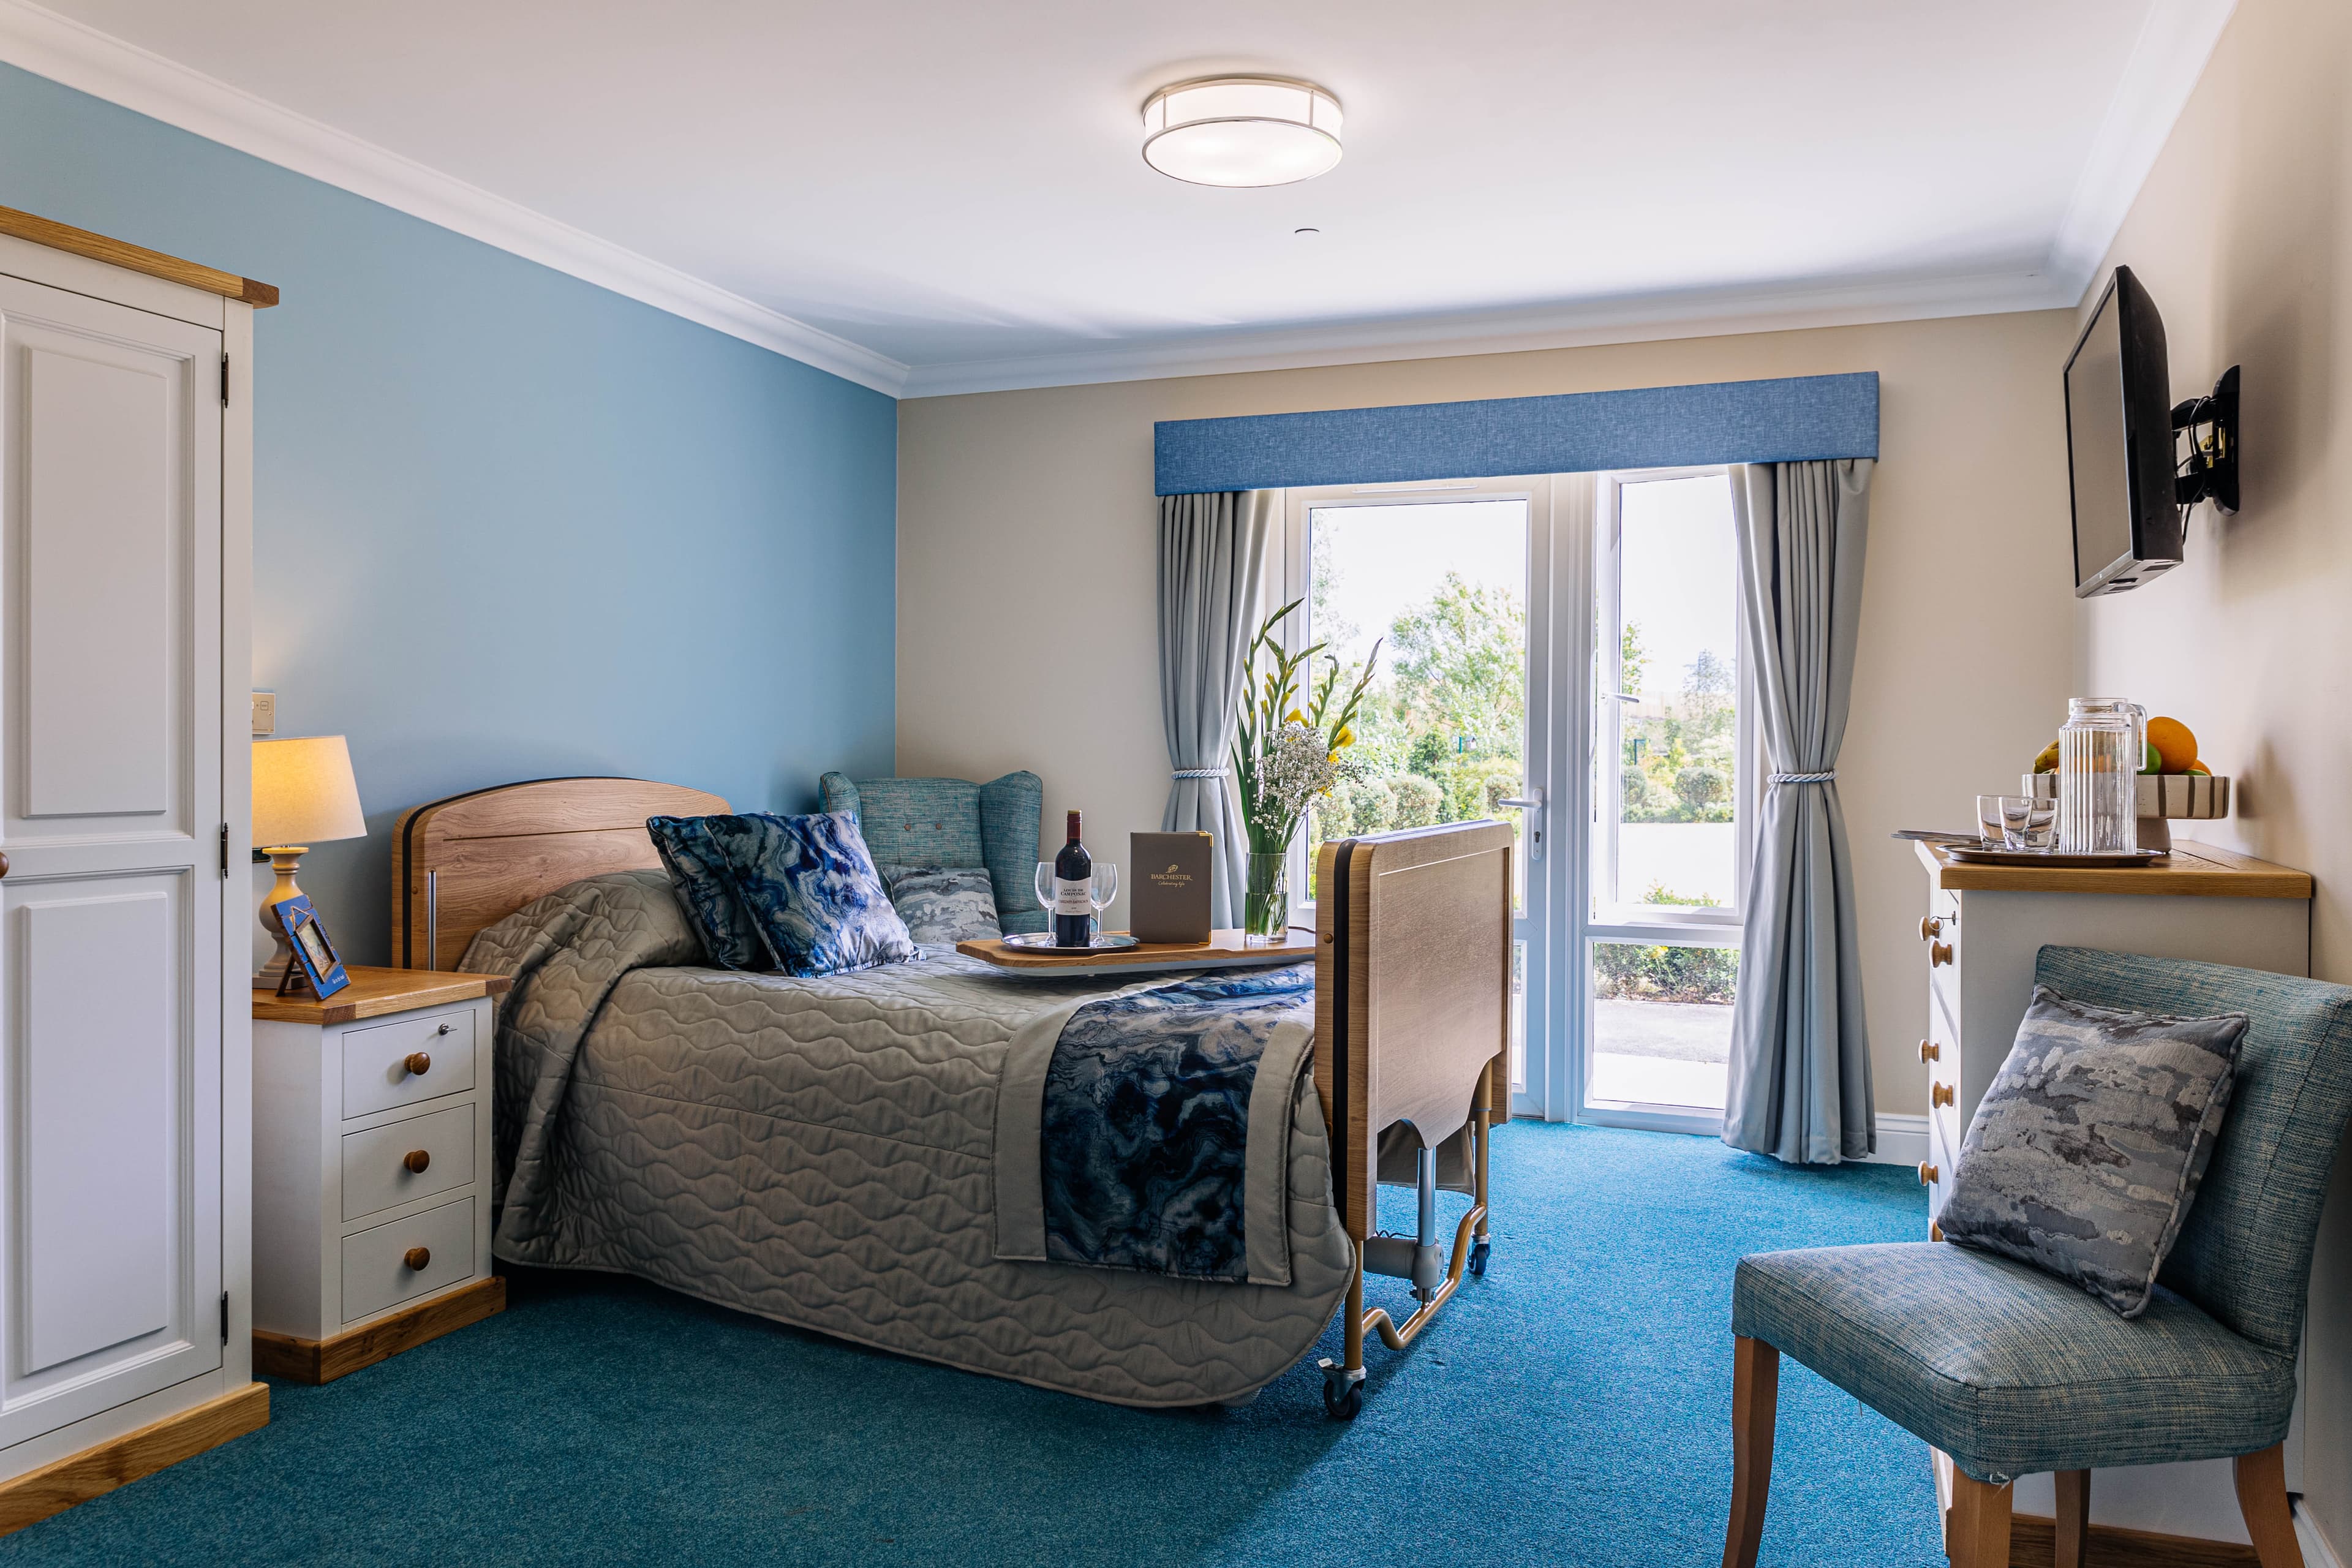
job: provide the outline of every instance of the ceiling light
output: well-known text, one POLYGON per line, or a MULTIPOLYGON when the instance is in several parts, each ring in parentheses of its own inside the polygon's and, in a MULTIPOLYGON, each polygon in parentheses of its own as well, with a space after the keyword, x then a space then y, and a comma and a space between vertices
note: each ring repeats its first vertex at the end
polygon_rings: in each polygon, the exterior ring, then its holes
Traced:
POLYGON ((1341 110, 1328 89, 1307 82, 1265 77, 1225 77, 1189 80, 1158 89, 1144 105, 1144 158, 1156 171, 1190 183, 1229 187, 1259 187, 1294 183, 1326 174, 1341 159, 1341 110))

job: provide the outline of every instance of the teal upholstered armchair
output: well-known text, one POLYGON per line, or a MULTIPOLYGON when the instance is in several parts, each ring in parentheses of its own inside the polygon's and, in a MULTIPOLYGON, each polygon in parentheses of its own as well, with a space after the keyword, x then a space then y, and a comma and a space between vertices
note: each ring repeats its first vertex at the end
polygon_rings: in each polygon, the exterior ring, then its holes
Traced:
POLYGON ((1033 773, 1020 770, 982 784, 950 778, 851 780, 838 772, 826 772, 820 779, 821 809, 856 814, 868 848, 877 864, 984 868, 989 871, 1002 929, 1010 933, 1045 930, 1045 915, 1033 894, 1043 795, 1042 780, 1033 773))
POLYGON ((2011 1484, 2018 1475, 2054 1472, 2059 1502, 2057 1563, 2082 1563, 2091 1468, 2231 1457, 2244 1520, 2263 1568, 2303 1568, 2288 1510, 2282 1461, 2315 1234, 2331 1165, 2352 1103, 2352 989, 2258 971, 2052 946, 2040 952, 2036 979, 2066 997, 2103 1006, 2177 1015, 2248 1014, 2234 1093, 2210 1164, 2146 1313, 2128 1321, 2075 1286, 2007 1259, 1935 1242, 1794 1250, 1744 1258, 1735 1277, 1734 1490, 1724 1561, 1727 1568, 1753 1565, 1767 1511, 1779 1355, 1787 1353, 1949 1456, 1955 1469, 1948 1548, 1954 1568, 2005 1568, 2010 1557, 2011 1484))

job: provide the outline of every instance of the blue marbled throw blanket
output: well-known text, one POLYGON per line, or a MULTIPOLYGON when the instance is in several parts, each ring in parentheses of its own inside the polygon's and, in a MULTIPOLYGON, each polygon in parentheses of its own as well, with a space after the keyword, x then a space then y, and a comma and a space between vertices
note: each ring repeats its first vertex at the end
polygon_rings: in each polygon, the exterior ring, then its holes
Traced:
POLYGON ((1225 1282, 1253 1279, 1248 1215, 1256 1207, 1263 1224, 1282 1215, 1280 1193, 1249 1191, 1254 1163, 1262 1187, 1282 1187, 1294 1089, 1306 1062, 1312 1026, 1314 966, 1310 963, 1243 974, 1203 975, 1078 1006, 1063 1023, 1043 1076, 1036 1139, 1045 1259, 1225 1282), (1272 1043, 1287 1079, 1259 1094, 1259 1070, 1272 1043), (1251 1160, 1254 1099, 1259 1158, 1251 1160))

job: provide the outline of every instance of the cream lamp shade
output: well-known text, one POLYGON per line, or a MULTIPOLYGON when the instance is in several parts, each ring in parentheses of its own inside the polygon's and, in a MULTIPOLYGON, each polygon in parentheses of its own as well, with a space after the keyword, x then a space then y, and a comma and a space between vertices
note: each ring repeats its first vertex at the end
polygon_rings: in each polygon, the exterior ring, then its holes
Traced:
POLYGON ((366 829, 344 735, 260 740, 252 742, 252 843, 265 849, 363 837, 366 829))

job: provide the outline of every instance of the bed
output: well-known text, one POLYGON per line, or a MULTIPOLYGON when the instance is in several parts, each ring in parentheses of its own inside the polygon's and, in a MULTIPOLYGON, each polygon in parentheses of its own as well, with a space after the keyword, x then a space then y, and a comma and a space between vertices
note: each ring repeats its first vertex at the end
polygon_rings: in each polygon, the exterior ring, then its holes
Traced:
POLYGON ((1325 1372, 1334 1414, 1351 1415, 1360 1401, 1362 1334, 1402 1344, 1484 1254, 1484 1145, 1507 1026, 1509 830, 1489 824, 1354 842, 1326 906, 1312 992, 1311 1067, 1286 1086, 1278 1194, 1278 1275, 1242 1283, 1006 1259, 997 1240, 999 1080, 1026 1023, 1120 988, 1118 979, 1056 980, 1006 973, 940 948, 910 963, 811 980, 707 968, 642 826, 646 816, 725 812, 717 796, 645 781, 567 778, 476 792, 405 813, 395 835, 395 947, 409 959, 516 975, 518 990, 502 1004, 496 1052, 498 1256, 519 1264, 629 1273, 698 1298, 880 1349, 1126 1405, 1178 1406, 1244 1401, 1309 1352, 1345 1303, 1349 1353, 1325 1372), (1371 1235, 1374 1183, 1420 1173, 1479 1199, 1451 1247, 1371 1235), (1360 1264, 1412 1277, 1423 1308, 1402 1327, 1361 1308, 1360 1264))

